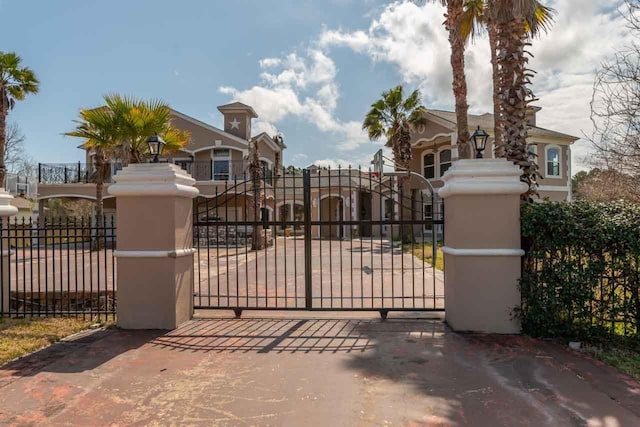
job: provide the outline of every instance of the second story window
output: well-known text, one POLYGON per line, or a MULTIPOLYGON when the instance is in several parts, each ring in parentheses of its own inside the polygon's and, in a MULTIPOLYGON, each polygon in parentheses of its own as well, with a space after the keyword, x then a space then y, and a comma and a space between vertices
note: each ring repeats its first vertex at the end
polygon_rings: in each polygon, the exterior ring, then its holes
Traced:
POLYGON ((447 170, 451 167, 451 150, 449 149, 445 149, 447 150, 442 150, 439 154, 439 176, 442 177, 447 170))
POLYGON ((227 149, 214 149, 213 154, 213 179, 216 180, 225 181, 230 179, 230 151, 227 149))
POLYGON ((550 147, 546 149, 547 177, 560 177, 561 175, 560 167, 561 163, 560 158, 560 152, 559 148, 555 147, 550 147))
POLYGON ((429 153, 424 155, 423 159, 424 167, 423 173, 425 178, 430 179, 436 178, 435 177, 435 156, 433 153, 429 153))
POLYGON ((533 161, 535 162, 537 158, 537 146, 535 145, 528 145, 527 149, 529 154, 528 159, 529 161, 533 161))

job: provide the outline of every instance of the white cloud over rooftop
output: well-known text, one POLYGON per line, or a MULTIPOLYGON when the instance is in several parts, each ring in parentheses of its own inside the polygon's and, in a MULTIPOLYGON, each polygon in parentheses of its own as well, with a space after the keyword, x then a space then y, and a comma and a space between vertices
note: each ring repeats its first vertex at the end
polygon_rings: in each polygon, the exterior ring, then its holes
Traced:
MULTIPOLYGON (((388 4, 372 17, 367 28, 344 29, 323 28, 318 37, 308 41, 310 48, 301 53, 293 51, 278 58, 264 58, 260 61, 261 73, 257 84, 247 89, 223 87, 220 91, 255 107, 260 113, 261 119, 272 125, 282 121, 288 116, 300 117, 328 134, 328 138, 346 157, 341 161, 360 160, 365 156, 363 149, 372 152, 378 147, 362 147, 368 140, 360 128, 360 120, 343 120, 336 112, 338 104, 349 97, 339 83, 339 70, 332 56, 336 49, 346 49, 356 55, 364 55, 377 64, 388 64, 398 73, 399 81, 412 88, 420 87, 426 106, 452 109, 453 103, 447 34, 442 25, 444 8, 430 2, 420 6, 408 1, 388 4)), ((534 89, 540 100, 537 105, 543 107, 538 120, 540 126, 579 136, 590 133, 591 127, 589 105, 594 70, 617 47, 629 41, 623 20, 610 0, 556 0, 548 3, 558 11, 555 23, 549 33, 534 41, 531 50, 535 56, 530 65, 538 73, 534 80, 534 89)), ((491 111, 492 84, 489 47, 486 36, 481 36, 467 49, 466 70, 471 111, 477 113, 491 111)), ((574 147, 574 165, 588 153, 587 144, 579 142, 574 147)), ((371 93, 372 99, 379 94, 371 93)))

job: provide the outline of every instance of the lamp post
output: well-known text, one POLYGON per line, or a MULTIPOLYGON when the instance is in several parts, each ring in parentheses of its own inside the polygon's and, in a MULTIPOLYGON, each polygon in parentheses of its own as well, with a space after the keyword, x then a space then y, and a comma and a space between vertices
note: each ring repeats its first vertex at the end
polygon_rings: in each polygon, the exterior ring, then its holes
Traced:
POLYGON ((483 159, 483 151, 485 150, 487 141, 489 137, 489 134, 478 126, 472 135, 471 139, 473 140, 474 147, 476 151, 476 159, 483 159))
POLYGON ((152 163, 159 163, 159 157, 162 153, 163 150, 166 143, 161 137, 157 135, 153 135, 147 139, 147 143, 149 148, 149 152, 153 157, 152 163))

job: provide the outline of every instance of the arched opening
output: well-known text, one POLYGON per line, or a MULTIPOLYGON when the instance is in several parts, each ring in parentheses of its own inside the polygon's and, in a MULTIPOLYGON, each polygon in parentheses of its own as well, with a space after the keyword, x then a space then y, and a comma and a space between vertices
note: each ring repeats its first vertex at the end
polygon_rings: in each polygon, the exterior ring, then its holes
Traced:
MULTIPOLYGON (((344 218, 344 205, 343 196, 324 196, 320 201, 320 221, 342 221, 344 218)), ((339 224, 325 224, 321 226, 321 236, 323 239, 342 238, 344 237, 344 231, 339 224)))

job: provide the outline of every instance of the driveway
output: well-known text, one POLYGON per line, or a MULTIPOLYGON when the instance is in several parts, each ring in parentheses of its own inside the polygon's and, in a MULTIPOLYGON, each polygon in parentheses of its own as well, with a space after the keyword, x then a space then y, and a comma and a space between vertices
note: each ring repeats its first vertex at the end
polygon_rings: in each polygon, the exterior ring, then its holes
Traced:
MULTIPOLYGON (((435 270, 427 263, 385 240, 375 239, 354 239, 350 240, 312 240, 311 245, 311 270, 312 304, 315 309, 342 308, 366 309, 371 308, 444 309, 444 279, 443 272, 435 270)), ((203 307, 236 307, 305 308, 305 250, 303 238, 281 238, 276 238, 273 246, 257 252, 244 248, 225 250, 213 248, 200 248, 195 270, 195 305, 203 307)))
POLYGON ((581 355, 552 344, 516 336, 463 335, 449 332, 439 319, 389 319, 386 323, 373 318, 328 318, 294 317, 196 319, 171 332, 106 330, 70 340, 0 368, 0 425, 126 426, 130 425, 261 426, 522 426, 640 426, 640 385, 612 369, 581 355))

